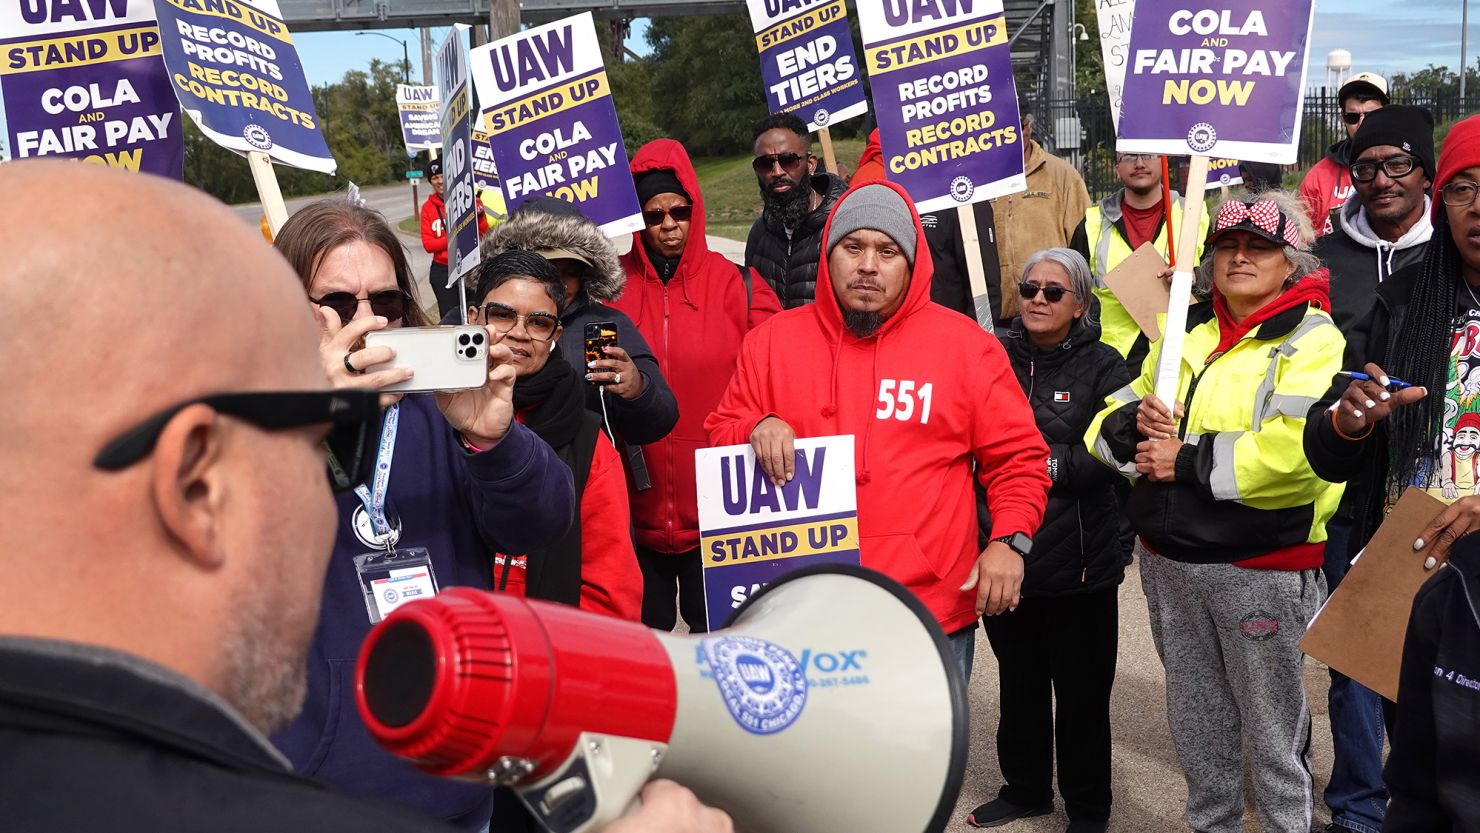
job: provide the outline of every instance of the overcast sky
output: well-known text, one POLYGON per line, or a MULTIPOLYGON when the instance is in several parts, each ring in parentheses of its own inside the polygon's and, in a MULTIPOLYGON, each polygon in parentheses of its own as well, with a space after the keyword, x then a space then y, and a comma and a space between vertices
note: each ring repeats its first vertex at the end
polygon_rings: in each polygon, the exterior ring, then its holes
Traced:
MULTIPOLYGON (((1432 63, 1453 68, 1459 65, 1461 0, 1318 0, 1312 45, 1307 66, 1307 83, 1319 86, 1326 76, 1326 54, 1340 47, 1352 53, 1353 72, 1375 71, 1385 75, 1419 70, 1432 63)), ((355 36, 352 32, 303 33, 294 37, 311 85, 338 81, 347 70, 366 68, 373 57, 399 65, 402 47, 381 36, 355 36)), ((409 43, 413 82, 420 81, 419 36, 415 30, 378 30, 409 43)), ((636 21, 628 47, 642 54, 648 50, 641 36, 645 21, 636 21)), ((1469 64, 1474 67, 1480 57, 1480 43, 1472 36, 1469 46, 1469 64)), ((1472 20, 1471 34, 1480 34, 1480 21, 1472 20)), ((434 45, 449 30, 434 30, 434 45)), ((1474 17, 1480 17, 1480 0, 1475 1, 1474 17)))

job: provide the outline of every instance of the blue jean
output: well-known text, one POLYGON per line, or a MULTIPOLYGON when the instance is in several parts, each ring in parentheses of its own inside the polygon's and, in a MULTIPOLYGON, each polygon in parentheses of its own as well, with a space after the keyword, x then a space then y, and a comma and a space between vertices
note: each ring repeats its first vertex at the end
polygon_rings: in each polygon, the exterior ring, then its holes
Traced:
MULTIPOLYGON (((1334 822, 1361 833, 1379 833, 1384 821, 1388 795, 1382 777, 1384 732, 1384 702, 1379 695, 1336 671, 1330 670, 1331 682, 1328 696, 1329 716, 1333 740, 1334 761, 1331 776, 1323 797, 1334 822)), ((1350 521, 1334 519, 1327 525, 1328 540, 1326 545, 1324 569, 1329 589, 1333 592, 1349 568, 1348 546, 1351 532, 1350 521)))
POLYGON ((973 665, 977 630, 974 624, 970 627, 947 636, 961 669, 964 680, 969 685, 973 665))

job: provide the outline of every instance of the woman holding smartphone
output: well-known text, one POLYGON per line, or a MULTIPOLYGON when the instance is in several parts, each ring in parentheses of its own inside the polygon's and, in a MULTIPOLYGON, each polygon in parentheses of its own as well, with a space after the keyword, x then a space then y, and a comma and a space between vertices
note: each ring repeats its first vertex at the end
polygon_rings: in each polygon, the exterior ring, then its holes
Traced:
MULTIPOLYGON (((400 604, 452 585, 494 588, 489 552, 525 552, 565 533, 575 510, 571 474, 549 446, 514 418, 513 389, 517 371, 508 346, 490 343, 488 380, 484 387, 447 394, 410 394, 390 403, 385 415, 375 477, 353 494, 338 496, 339 530, 325 582, 320 621, 310 653, 307 698, 298 719, 272 739, 299 772, 347 793, 382 798, 412 806, 472 833, 486 829, 492 805, 492 788, 429 777, 375 745, 354 706, 354 671, 358 648, 372 625, 400 604)), ((282 227, 274 244, 297 272, 323 328, 321 355, 325 371, 336 388, 378 388, 415 378, 409 370, 363 371, 395 358, 390 347, 361 348, 366 333, 423 324, 404 251, 382 215, 344 201, 324 200, 300 210, 282 227)), ((264 592, 270 592, 271 576, 264 576, 264 592)))

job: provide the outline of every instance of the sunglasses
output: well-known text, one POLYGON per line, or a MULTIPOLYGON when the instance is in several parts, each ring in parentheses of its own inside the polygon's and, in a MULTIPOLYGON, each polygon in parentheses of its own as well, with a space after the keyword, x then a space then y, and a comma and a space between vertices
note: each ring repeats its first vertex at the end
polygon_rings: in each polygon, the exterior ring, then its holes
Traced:
POLYGON ((94 457, 93 466, 106 471, 118 471, 133 465, 151 453, 168 423, 185 408, 198 404, 206 405, 218 413, 240 419, 266 430, 283 430, 329 423, 333 428, 324 442, 329 481, 335 492, 350 491, 367 480, 373 469, 378 448, 382 413, 377 392, 359 390, 312 392, 267 392, 223 394, 197 398, 180 403, 162 411, 113 440, 94 457))
POLYGON ((641 212, 644 222, 649 226, 658 226, 664 222, 665 217, 670 216, 677 222, 686 222, 691 219, 693 210, 692 205, 678 205, 665 210, 645 210, 641 212))
POLYGON ((1063 287, 1051 285, 1043 286, 1029 282, 1021 282, 1018 287, 1021 298, 1026 300, 1035 298, 1041 290, 1046 301, 1052 304, 1060 301, 1066 293, 1075 294, 1073 290, 1063 287))
POLYGON ((402 318, 412 298, 400 289, 392 289, 373 293, 366 298, 361 298, 349 292, 343 291, 329 293, 317 299, 309 298, 316 305, 330 308, 339 316, 343 325, 348 325, 353 319, 358 310, 360 303, 368 301, 374 314, 384 317, 393 322, 402 318))
POLYGON ((1356 125, 1362 122, 1368 113, 1362 112, 1343 112, 1341 115, 1342 120, 1348 125, 1356 125))
POLYGON ((505 305, 497 303, 487 303, 480 308, 482 313, 484 323, 489 326, 501 337, 513 330, 522 319, 528 336, 536 340, 546 341, 551 339, 559 325, 559 319, 555 316, 547 313, 537 312, 524 315, 505 305))
POLYGON ((1389 178, 1396 179, 1406 176, 1413 172, 1418 163, 1418 159, 1412 156, 1398 155, 1380 161, 1372 160, 1359 161, 1351 164, 1349 170, 1353 179, 1358 182, 1369 182, 1375 179, 1379 167, 1389 178))
POLYGON ((796 153, 789 152, 785 153, 756 156, 751 164, 756 174, 766 174, 773 170, 778 163, 784 171, 798 170, 805 160, 804 156, 796 153))

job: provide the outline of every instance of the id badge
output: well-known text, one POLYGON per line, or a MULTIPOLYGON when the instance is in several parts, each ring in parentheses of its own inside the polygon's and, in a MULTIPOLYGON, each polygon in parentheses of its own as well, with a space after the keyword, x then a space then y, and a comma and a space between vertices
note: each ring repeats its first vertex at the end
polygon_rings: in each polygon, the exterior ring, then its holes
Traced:
POLYGON ((370 622, 378 623, 400 606, 409 602, 434 597, 438 589, 429 553, 424 547, 415 547, 402 550, 370 552, 355 557, 354 562, 370 622))

